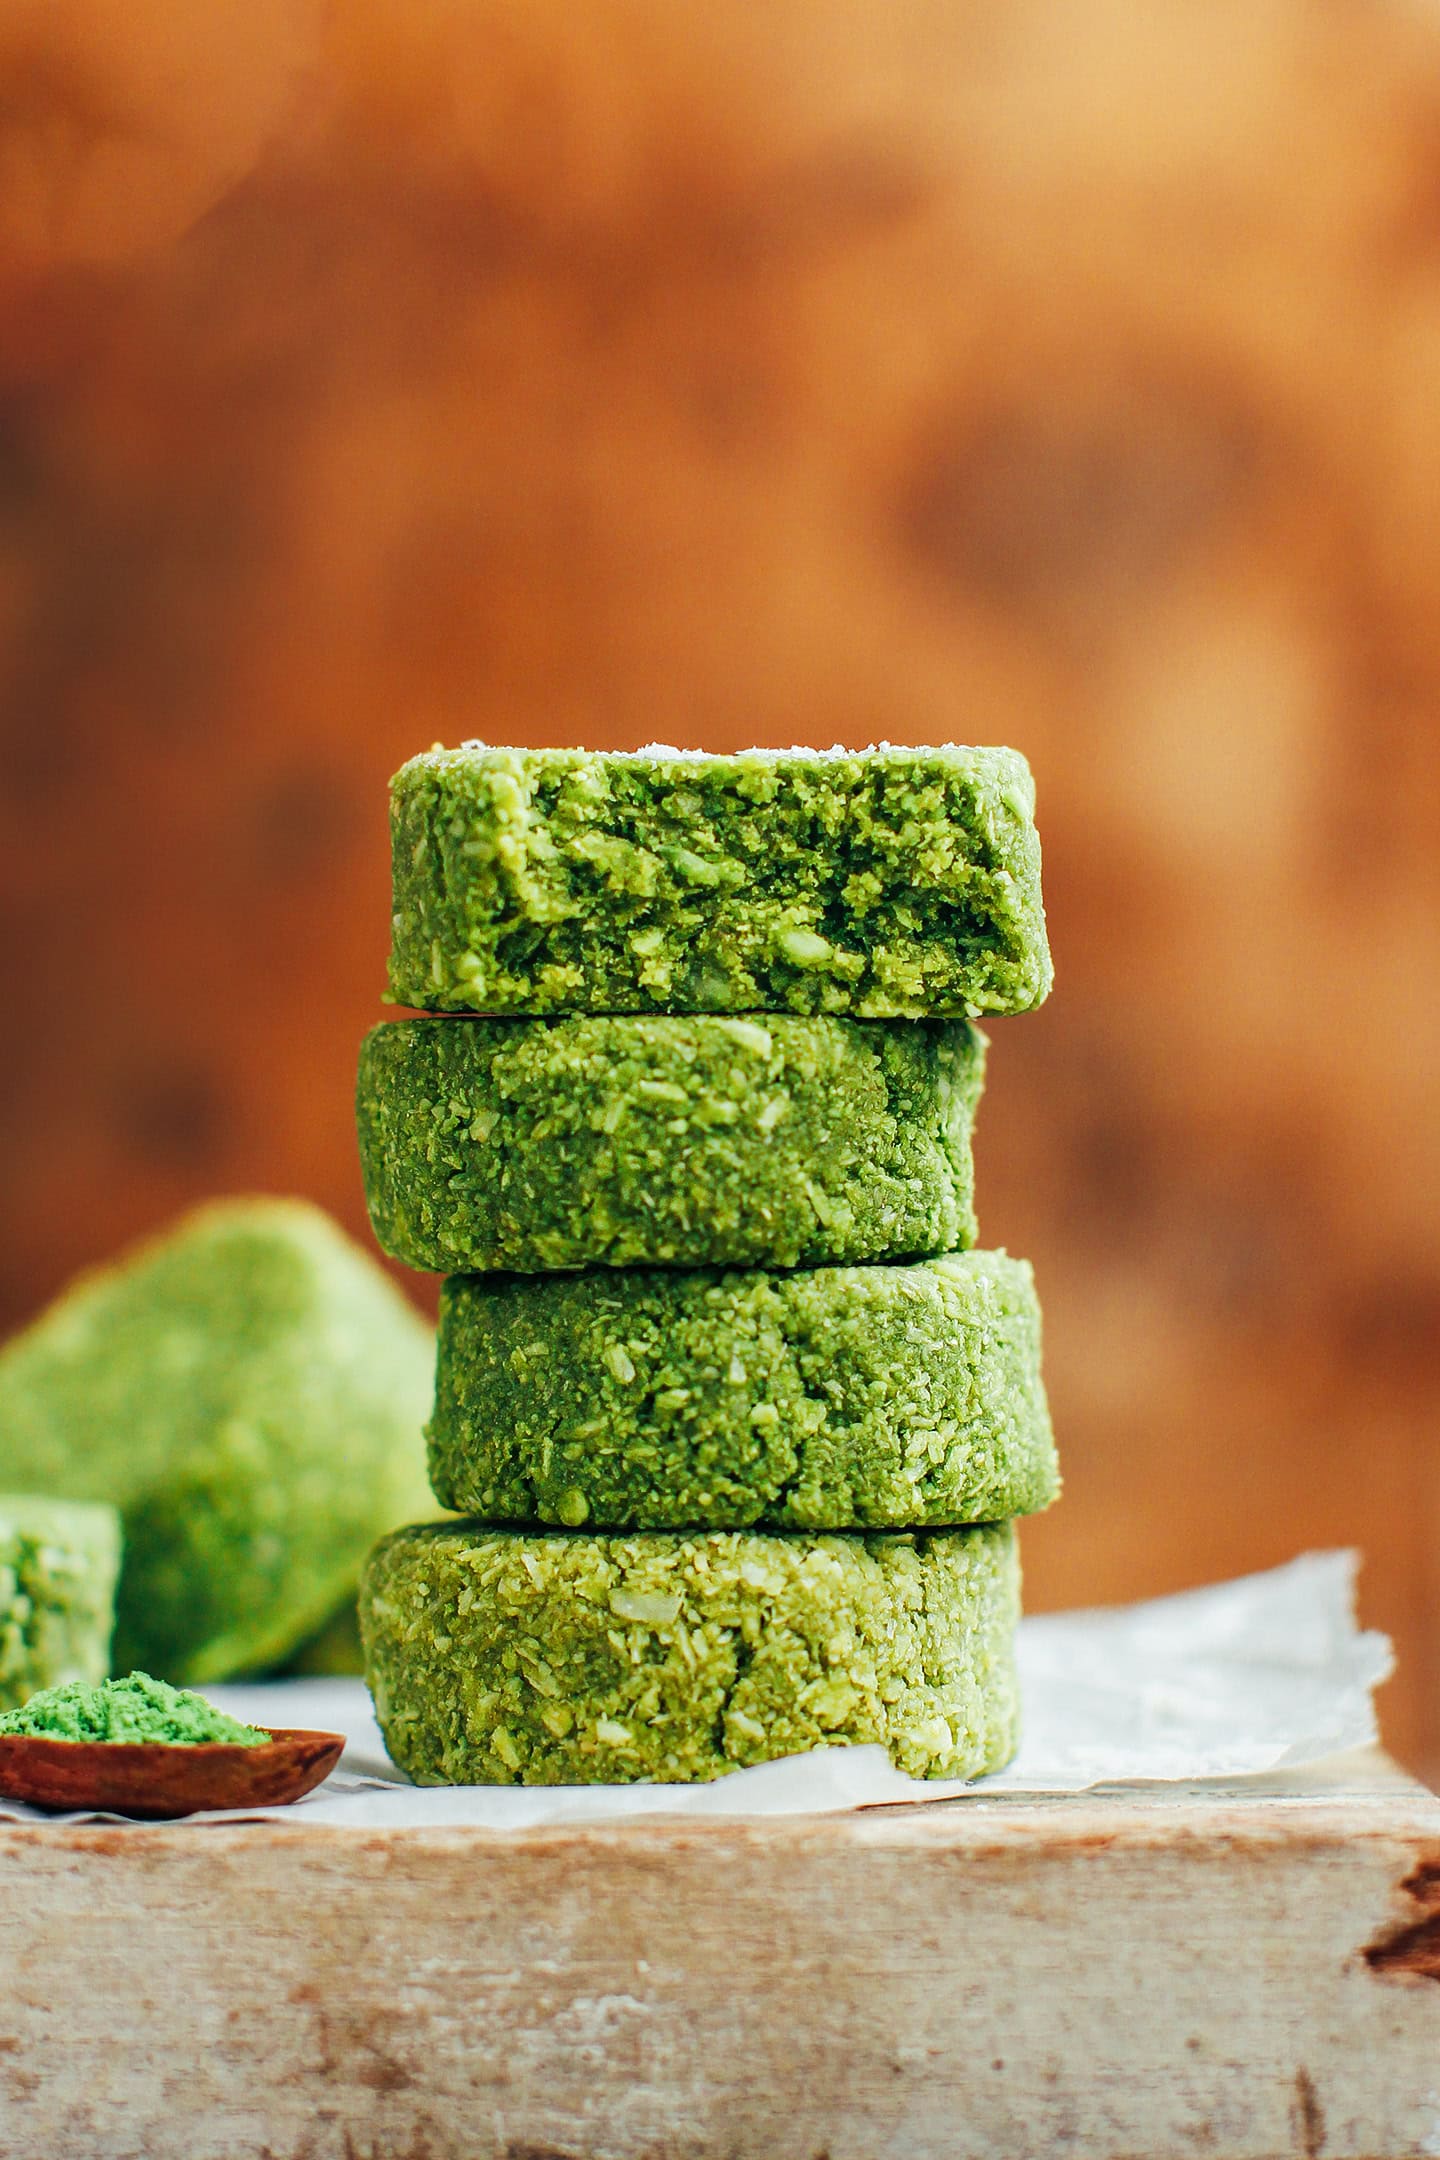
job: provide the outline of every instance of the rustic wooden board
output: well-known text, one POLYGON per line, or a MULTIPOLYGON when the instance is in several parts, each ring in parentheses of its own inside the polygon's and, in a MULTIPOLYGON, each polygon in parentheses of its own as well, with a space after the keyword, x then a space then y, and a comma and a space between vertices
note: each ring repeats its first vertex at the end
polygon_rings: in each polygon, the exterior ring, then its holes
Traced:
POLYGON ((1053 1799, 1001 1798, 819 1818, 569 1827, 507 1835, 475 1831, 341 1831, 292 1825, 0 1828, 0 2155, 14 2160, 673 2160, 1013 2160, 1052 2153, 1082 2160, 1440 2155, 1440 1802, 1372 1758, 1333 1774, 1247 1789, 1157 1788, 1053 1799))

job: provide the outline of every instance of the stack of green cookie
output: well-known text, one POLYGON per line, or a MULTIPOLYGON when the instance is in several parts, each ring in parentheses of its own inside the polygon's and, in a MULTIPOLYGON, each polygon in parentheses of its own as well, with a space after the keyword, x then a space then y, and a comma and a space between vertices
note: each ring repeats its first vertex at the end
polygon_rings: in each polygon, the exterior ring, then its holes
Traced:
POLYGON ((1000 1252, 976 1251, 970 1145, 985 1052, 972 1015, 1031 1009, 1050 987, 1029 769, 1003 748, 629 756, 466 747, 417 757, 395 778, 393 999, 427 1015, 377 1027, 362 1048, 357 1104, 362 1163, 376 1237, 398 1259, 444 1273, 429 1468, 436 1499, 467 1519, 392 1534, 371 1555, 360 1604, 368 1676, 391 1755, 420 1782, 567 1782, 700 1779, 818 1744, 880 1742, 911 1775, 962 1778, 1000 1765, 1015 1747, 1018 1569, 1011 1518, 1047 1505, 1058 1490, 1030 1269, 1000 1252))

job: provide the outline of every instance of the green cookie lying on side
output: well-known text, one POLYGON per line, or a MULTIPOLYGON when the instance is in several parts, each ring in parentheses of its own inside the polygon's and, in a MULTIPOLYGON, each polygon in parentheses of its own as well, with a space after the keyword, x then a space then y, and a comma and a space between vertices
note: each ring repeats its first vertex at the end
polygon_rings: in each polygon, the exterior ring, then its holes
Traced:
POLYGON ((114 1657, 118 1670, 141 1667, 175 1683, 212 1681, 279 1661, 338 1608, 374 1538, 408 1518, 428 1512, 420 1434, 432 1380, 432 1333, 374 1264, 317 1209, 298 1202, 254 1198, 215 1204, 73 1285, 47 1313, 0 1351, 0 1421, 7 1477, 48 1495, 113 1504, 124 1521, 124 1553, 117 1600, 114 1657))

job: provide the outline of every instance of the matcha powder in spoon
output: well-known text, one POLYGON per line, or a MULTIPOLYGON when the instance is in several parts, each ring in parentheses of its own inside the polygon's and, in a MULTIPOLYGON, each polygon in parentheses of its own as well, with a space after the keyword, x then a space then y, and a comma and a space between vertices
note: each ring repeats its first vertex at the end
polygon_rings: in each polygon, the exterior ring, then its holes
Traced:
POLYGON ((0 1716, 0 1736, 56 1739, 61 1741, 177 1745, 221 1744, 251 1746, 268 1744, 269 1734, 223 1714, 197 1693, 181 1690, 139 1671, 122 1678, 108 1680, 95 1688, 74 1682, 35 1694, 19 1708, 0 1716))

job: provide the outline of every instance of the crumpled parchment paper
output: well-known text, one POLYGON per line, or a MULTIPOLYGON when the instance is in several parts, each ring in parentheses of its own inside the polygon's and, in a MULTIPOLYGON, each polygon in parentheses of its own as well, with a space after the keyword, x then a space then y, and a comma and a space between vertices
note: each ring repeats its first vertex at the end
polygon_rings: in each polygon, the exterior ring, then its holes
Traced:
MULTIPOLYGON (((287 1808, 245 1811, 244 1820, 273 1816, 308 1825, 529 1827, 541 1824, 674 1814, 727 1818, 839 1811, 872 1804, 978 1798, 1007 1792, 1056 1793, 1125 1782, 1229 1780, 1297 1769, 1371 1743, 1378 1737, 1371 1692, 1393 1668, 1388 1638, 1357 1629, 1354 1614, 1355 1553, 1311 1553, 1272 1571, 1134 1606, 1026 1617, 1018 1634, 1025 1731, 1019 1755, 1007 1770, 969 1785, 913 1781, 895 1769, 881 1747, 823 1748, 700 1785, 415 1788, 389 1764, 361 1681, 309 1679, 207 1689, 212 1701, 250 1723, 342 1731, 349 1743, 340 1767, 317 1792, 287 1808)), ((0 1798, 0 1820, 101 1820, 98 1816, 53 1817, 0 1798)), ((188 1820, 197 1829, 236 1817, 211 1813, 188 1820)))

